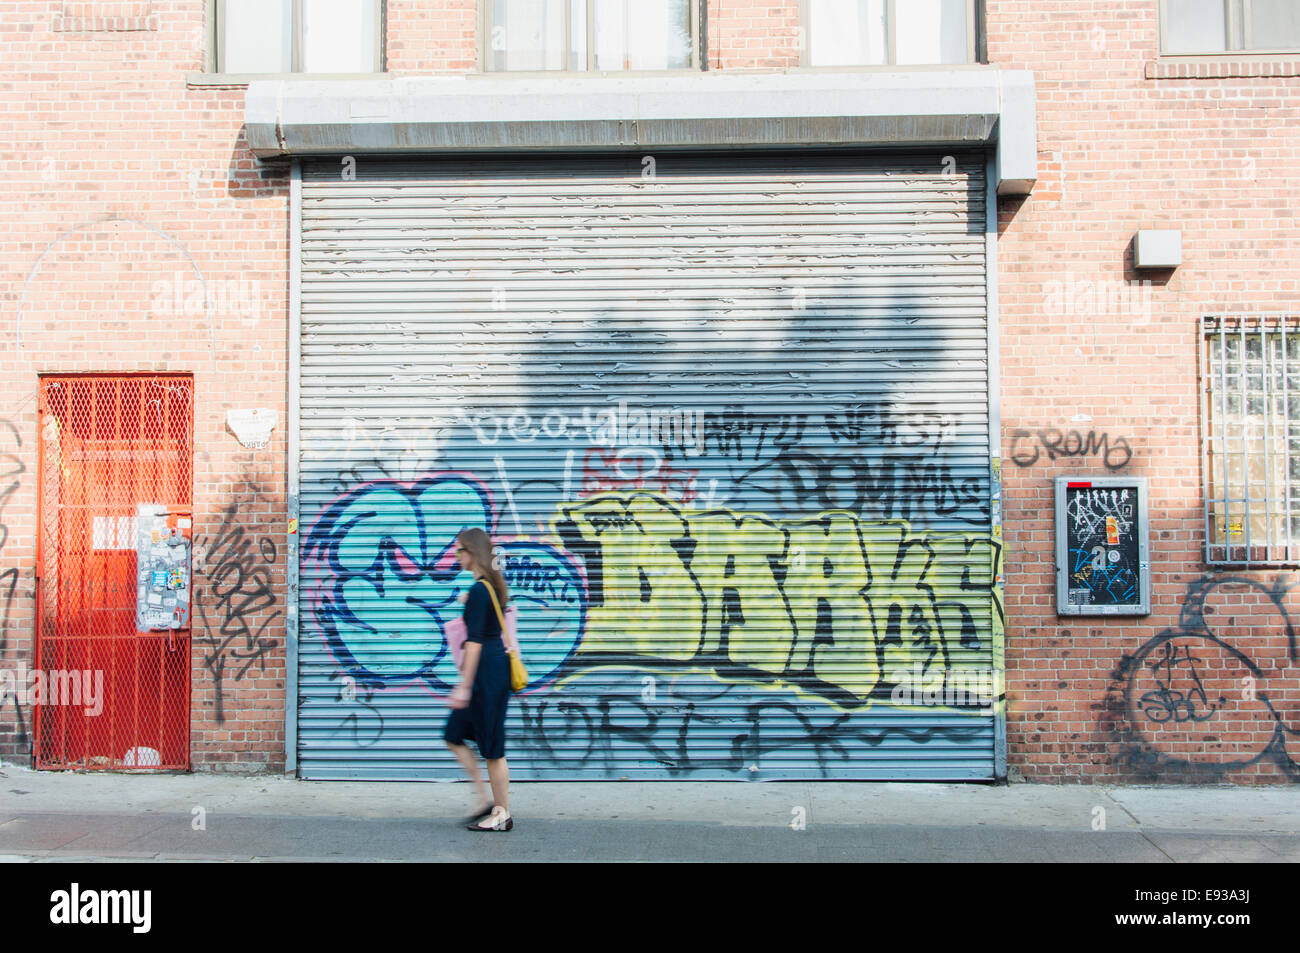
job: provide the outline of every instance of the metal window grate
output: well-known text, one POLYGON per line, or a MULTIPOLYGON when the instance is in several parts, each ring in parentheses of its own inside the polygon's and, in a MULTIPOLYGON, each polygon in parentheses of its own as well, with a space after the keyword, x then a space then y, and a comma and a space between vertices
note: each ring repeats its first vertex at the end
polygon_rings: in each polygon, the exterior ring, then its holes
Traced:
POLYGON ((1210 565, 1300 565, 1300 315, 1230 315, 1204 317, 1199 362, 1202 383, 1202 465, 1205 506, 1205 560, 1210 565))

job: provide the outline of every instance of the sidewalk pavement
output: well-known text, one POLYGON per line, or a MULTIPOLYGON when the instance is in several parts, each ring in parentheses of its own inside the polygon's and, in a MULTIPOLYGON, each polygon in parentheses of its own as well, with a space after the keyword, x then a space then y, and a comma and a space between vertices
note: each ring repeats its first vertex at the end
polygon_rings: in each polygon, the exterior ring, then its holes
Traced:
POLYGON ((34 771, 6 764, 0 770, 0 861, 736 861, 1299 862, 1300 790, 1294 787, 1140 787, 838 782, 536 782, 511 785, 514 832, 489 836, 472 833, 454 822, 470 808, 473 791, 467 784, 403 782, 307 782, 276 776, 84 774, 34 771))

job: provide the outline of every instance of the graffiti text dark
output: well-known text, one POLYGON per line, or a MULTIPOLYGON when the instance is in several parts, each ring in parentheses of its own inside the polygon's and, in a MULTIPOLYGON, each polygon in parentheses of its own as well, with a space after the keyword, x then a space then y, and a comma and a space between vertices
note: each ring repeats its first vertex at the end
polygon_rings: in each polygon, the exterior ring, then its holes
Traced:
POLYGON ((1011 435, 1010 456, 1013 463, 1022 468, 1033 466, 1042 458, 1052 461, 1062 458, 1098 457, 1107 469, 1113 471, 1123 469, 1132 459, 1132 450, 1126 437, 1112 438, 1109 434, 1090 431, 1085 435, 1076 430, 1064 431, 1054 428, 1035 431, 1020 429, 1014 430, 1011 435))
POLYGON ((278 645, 278 640, 262 635, 280 613, 278 609, 256 624, 256 617, 276 604, 270 570, 277 554, 274 541, 266 537, 254 538, 238 520, 238 507, 233 504, 224 511, 222 526, 216 538, 207 545, 207 589, 195 593, 203 634, 196 637, 196 644, 208 647, 203 663, 211 675, 215 691, 217 723, 224 724, 224 688, 226 680, 240 681, 255 661, 264 669, 264 656, 278 645))

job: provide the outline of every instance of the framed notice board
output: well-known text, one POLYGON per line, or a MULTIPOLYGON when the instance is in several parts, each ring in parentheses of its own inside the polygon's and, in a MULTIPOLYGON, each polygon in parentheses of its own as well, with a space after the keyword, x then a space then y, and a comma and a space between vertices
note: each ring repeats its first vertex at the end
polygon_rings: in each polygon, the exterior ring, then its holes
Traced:
POLYGON ((1057 586, 1057 610, 1059 615, 1145 615, 1151 612, 1146 478, 1077 476, 1055 479, 1055 523, 1057 586))

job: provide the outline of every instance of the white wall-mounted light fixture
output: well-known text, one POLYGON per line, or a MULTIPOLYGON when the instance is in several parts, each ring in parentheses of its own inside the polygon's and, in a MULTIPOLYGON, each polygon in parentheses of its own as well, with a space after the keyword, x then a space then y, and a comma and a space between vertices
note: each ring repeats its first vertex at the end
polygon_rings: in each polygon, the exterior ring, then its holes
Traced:
POLYGON ((1135 257, 1135 268, 1140 269, 1170 269, 1178 267, 1182 264, 1182 243, 1180 230, 1139 230, 1136 234, 1134 243, 1135 257))

